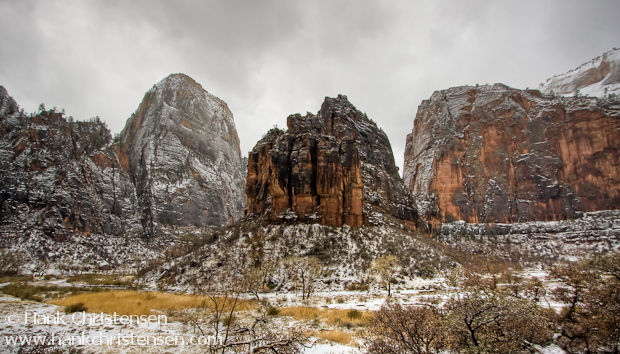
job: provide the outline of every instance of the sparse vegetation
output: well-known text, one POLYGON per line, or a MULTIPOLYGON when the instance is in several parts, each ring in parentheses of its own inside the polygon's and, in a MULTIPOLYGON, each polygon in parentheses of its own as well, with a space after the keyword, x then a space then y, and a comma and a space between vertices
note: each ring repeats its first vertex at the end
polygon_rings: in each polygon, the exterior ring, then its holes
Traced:
POLYGON ((387 304, 379 311, 372 322, 371 331, 374 335, 370 345, 370 352, 376 353, 397 352, 430 353, 439 352, 445 349, 456 352, 515 352, 527 349, 530 344, 547 345, 551 340, 552 333, 550 320, 541 309, 531 302, 523 299, 512 297, 505 293, 488 289, 485 284, 479 284, 478 288, 470 287, 464 295, 456 295, 441 309, 431 305, 419 307, 406 307, 396 304, 387 304))
POLYGON ((559 282, 550 295, 541 280, 536 277, 524 279, 503 268, 501 272, 491 268, 484 274, 467 271, 453 272, 448 281, 459 290, 444 306, 438 307, 430 303, 416 307, 388 303, 377 312, 370 325, 371 339, 368 351, 376 353, 412 352, 417 353, 439 352, 447 350, 457 352, 522 352, 535 350, 536 345, 544 347, 553 342, 568 352, 616 352, 620 345, 620 254, 616 252, 590 260, 556 267, 552 273, 559 282), (559 313, 540 306, 539 302, 549 295, 565 305, 559 313))
POLYGON ((7 249, 2 249, 0 252, 0 276, 10 276, 17 275, 19 272, 21 267, 23 255, 20 255, 18 251, 11 250, 7 249))
POLYGON ((351 345, 356 343, 356 342, 352 334, 346 331, 336 329, 334 330, 330 330, 320 331, 315 335, 319 338, 327 340, 336 343, 347 345, 351 345))
POLYGON ((293 306, 289 307, 284 307, 280 308, 280 316, 290 316, 299 321, 310 321, 317 320, 323 323, 340 327, 361 327, 366 326, 370 321, 373 315, 369 312, 364 312, 355 310, 333 309, 319 308, 303 306, 293 306), (355 311, 352 316, 351 315, 351 311, 355 311))
POLYGON ((0 287, 0 292, 9 295, 17 297, 23 300, 42 301, 48 299, 52 299, 72 294, 77 294, 96 291, 99 292, 103 290, 98 287, 84 288, 80 287, 66 286, 32 285, 28 281, 22 280, 20 281, 14 281, 7 285, 0 287))
POLYGON ((345 286, 345 290, 350 291, 368 291, 369 289, 369 285, 365 283, 364 283, 352 282, 354 283, 350 283, 345 286))
MULTIPOLYGON (((67 306, 79 302, 83 303, 87 307, 89 311, 97 313, 101 312, 111 314, 116 313, 120 315, 149 315, 154 314, 153 310, 162 311, 179 311, 184 309, 193 308, 208 307, 212 300, 204 295, 175 294, 169 293, 126 290, 119 290, 117 291, 110 291, 79 294, 51 301, 51 303, 62 306, 67 306)), ((255 308, 257 304, 253 301, 243 300, 239 300, 236 305, 239 309, 248 310, 255 308)))
POLYGON ((609 255, 598 257, 592 260, 587 260, 564 266, 559 266, 554 269, 552 274, 560 280, 560 284, 553 292, 553 297, 566 305, 556 319, 560 335, 557 341, 562 348, 569 352, 617 352, 620 348, 620 253, 616 252, 609 255))
POLYGON ((391 288, 396 276, 398 273, 399 262, 397 257, 392 255, 383 255, 375 260, 372 265, 371 270, 378 278, 380 283, 384 285, 386 289, 388 297, 392 296, 391 295, 391 288))
POLYGON ((68 278, 67 281, 71 283, 84 283, 89 285, 102 286, 129 287, 133 285, 133 276, 124 275, 118 274, 78 274, 80 275, 75 275, 68 278))
POLYGON ((204 294, 207 300, 199 307, 188 309, 181 313, 185 322, 203 335, 213 335, 219 341, 207 345, 207 353, 248 352, 256 353, 263 352, 272 352, 277 353, 281 352, 292 353, 299 352, 299 348, 305 345, 307 338, 303 331, 297 328, 286 330, 274 328, 270 323, 269 311, 271 307, 268 302, 259 302, 257 309, 249 318, 243 319, 240 313, 248 310, 242 308, 243 302, 235 290, 223 289, 221 295, 204 294))
POLYGON ((85 307, 83 303, 79 302, 73 304, 65 306, 66 307, 64 309, 66 313, 83 312, 87 311, 88 310, 87 307, 85 307))

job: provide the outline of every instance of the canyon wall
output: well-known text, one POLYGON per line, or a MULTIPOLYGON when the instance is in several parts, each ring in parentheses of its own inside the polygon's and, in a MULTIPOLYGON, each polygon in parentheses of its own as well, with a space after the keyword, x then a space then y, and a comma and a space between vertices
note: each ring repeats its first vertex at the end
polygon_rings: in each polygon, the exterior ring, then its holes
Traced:
POLYGON ((541 94, 538 90, 517 90, 501 84, 479 86, 462 86, 436 92, 419 106, 412 133, 407 136, 404 171, 405 182, 416 198, 417 206, 426 219, 438 222, 458 220, 477 223, 508 223, 538 220, 572 219, 582 212, 620 208, 620 101, 613 97, 600 98, 588 97, 559 97, 541 94))

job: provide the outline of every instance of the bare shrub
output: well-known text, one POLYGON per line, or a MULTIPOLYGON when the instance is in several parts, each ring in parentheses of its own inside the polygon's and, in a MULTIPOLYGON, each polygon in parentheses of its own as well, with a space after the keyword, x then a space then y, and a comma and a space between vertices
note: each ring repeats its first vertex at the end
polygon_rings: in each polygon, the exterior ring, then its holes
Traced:
POLYGON ((527 300, 510 296, 498 291, 474 291, 464 296, 457 296, 446 304, 446 321, 444 325, 449 333, 449 348, 458 351, 465 350, 479 352, 515 352, 525 350, 532 344, 548 344, 552 338, 552 329, 550 321, 539 307, 527 300))
POLYGON ((211 335, 218 339, 209 345, 206 351, 210 353, 242 352, 249 353, 264 353, 268 352, 285 353, 300 353, 300 349, 306 345, 307 337, 300 329, 278 330, 271 322, 272 308, 267 301, 260 302, 256 313, 249 317, 241 315, 239 293, 235 290, 226 289, 217 294, 206 294, 209 304, 193 309, 182 312, 183 321, 192 327, 194 331, 204 336, 211 335))
POLYGON ((441 351, 444 347, 446 342, 445 332, 441 324, 441 315, 435 307, 405 307, 395 303, 388 303, 377 312, 371 323, 370 331, 374 337, 368 348, 369 353, 433 353, 441 351))
POLYGON ((616 252, 609 255, 595 258, 595 259, 557 267, 551 273, 561 281, 561 285, 554 289, 552 294, 555 299, 566 304, 557 318, 560 334, 557 343, 568 352, 618 352, 620 345, 620 253, 616 252))

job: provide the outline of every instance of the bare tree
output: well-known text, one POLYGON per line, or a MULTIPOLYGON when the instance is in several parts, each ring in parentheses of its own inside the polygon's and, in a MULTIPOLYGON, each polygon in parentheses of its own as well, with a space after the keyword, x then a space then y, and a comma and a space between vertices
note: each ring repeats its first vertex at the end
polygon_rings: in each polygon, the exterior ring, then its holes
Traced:
POLYGON ((441 313, 434 307, 405 307, 395 303, 387 303, 375 315, 370 325, 370 332, 373 337, 368 349, 369 353, 434 353, 439 352, 444 348, 446 339, 445 331, 441 326, 441 313))
POLYGON ((545 317, 541 309, 530 301, 510 296, 500 291, 487 289, 479 290, 471 289, 471 292, 463 296, 457 296, 446 304, 447 315, 445 325, 451 337, 450 343, 453 350, 472 350, 478 352, 512 352, 524 350, 533 343, 538 344, 547 344, 552 338, 549 319, 545 317))
POLYGON ((546 293, 546 290, 541 280, 536 277, 532 277, 525 282, 522 293, 525 298, 529 299, 535 303, 539 302, 541 298, 545 297, 546 293))
POLYGON ((260 302, 259 294, 265 290, 275 271, 277 263, 276 261, 267 260, 263 260, 259 266, 249 267, 244 270, 241 283, 242 290, 252 295, 260 302))
POLYGON ((569 352, 618 352, 620 345, 620 253, 617 252, 590 260, 557 267, 552 271, 552 275, 560 280, 560 285, 555 288, 552 294, 555 299, 565 304, 558 318, 560 336, 557 341, 562 348, 569 352))
POLYGON ((225 289, 218 293, 205 294, 209 301, 199 308, 186 311, 183 314, 184 321, 202 336, 211 335, 216 340, 208 345, 207 352, 212 353, 227 353, 231 352, 262 353, 266 352, 279 353, 299 353, 301 347, 306 346, 307 338, 300 329, 284 330, 275 330, 267 315, 266 307, 268 304, 263 302, 259 303, 258 314, 242 320, 238 313, 241 309, 242 302, 237 291, 229 289, 225 289))
POLYGON ((374 261, 371 267, 371 272, 375 274, 379 279, 380 282, 384 284, 387 291, 388 297, 391 297, 391 285, 395 278, 398 273, 398 257, 391 255, 383 255, 374 261))
POLYGON ((284 261, 284 265, 288 273, 291 280, 294 281, 301 290, 302 298, 304 300, 309 298, 313 291, 314 291, 317 279, 322 275, 322 267, 318 259, 313 256, 307 256, 305 257, 290 257, 284 261))

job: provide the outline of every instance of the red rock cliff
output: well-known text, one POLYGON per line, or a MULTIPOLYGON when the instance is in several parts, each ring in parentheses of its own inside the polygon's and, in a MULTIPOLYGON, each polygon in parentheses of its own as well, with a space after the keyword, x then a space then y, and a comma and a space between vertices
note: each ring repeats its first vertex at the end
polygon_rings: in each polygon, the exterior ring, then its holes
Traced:
POLYGON ((246 188, 248 214, 267 214, 273 219, 277 219, 284 211, 291 210, 299 220, 311 221, 315 220, 328 225, 337 226, 345 224, 356 227, 362 225, 372 213, 387 213, 406 220, 416 221, 417 214, 398 174, 398 169, 395 165, 390 145, 386 135, 369 119, 348 102, 346 96, 340 95, 336 98, 326 98, 318 114, 292 115, 287 118, 287 132, 272 128, 249 154, 246 188))
POLYGON ((470 87, 458 87, 436 92, 419 106, 412 133, 407 136, 404 180, 417 199, 419 210, 426 218, 437 222, 456 219, 472 222, 507 222, 566 219, 575 217, 579 212, 620 208, 620 102, 613 98, 600 99, 585 97, 559 97, 545 96, 534 90, 516 90, 500 84, 490 86, 470 87))

